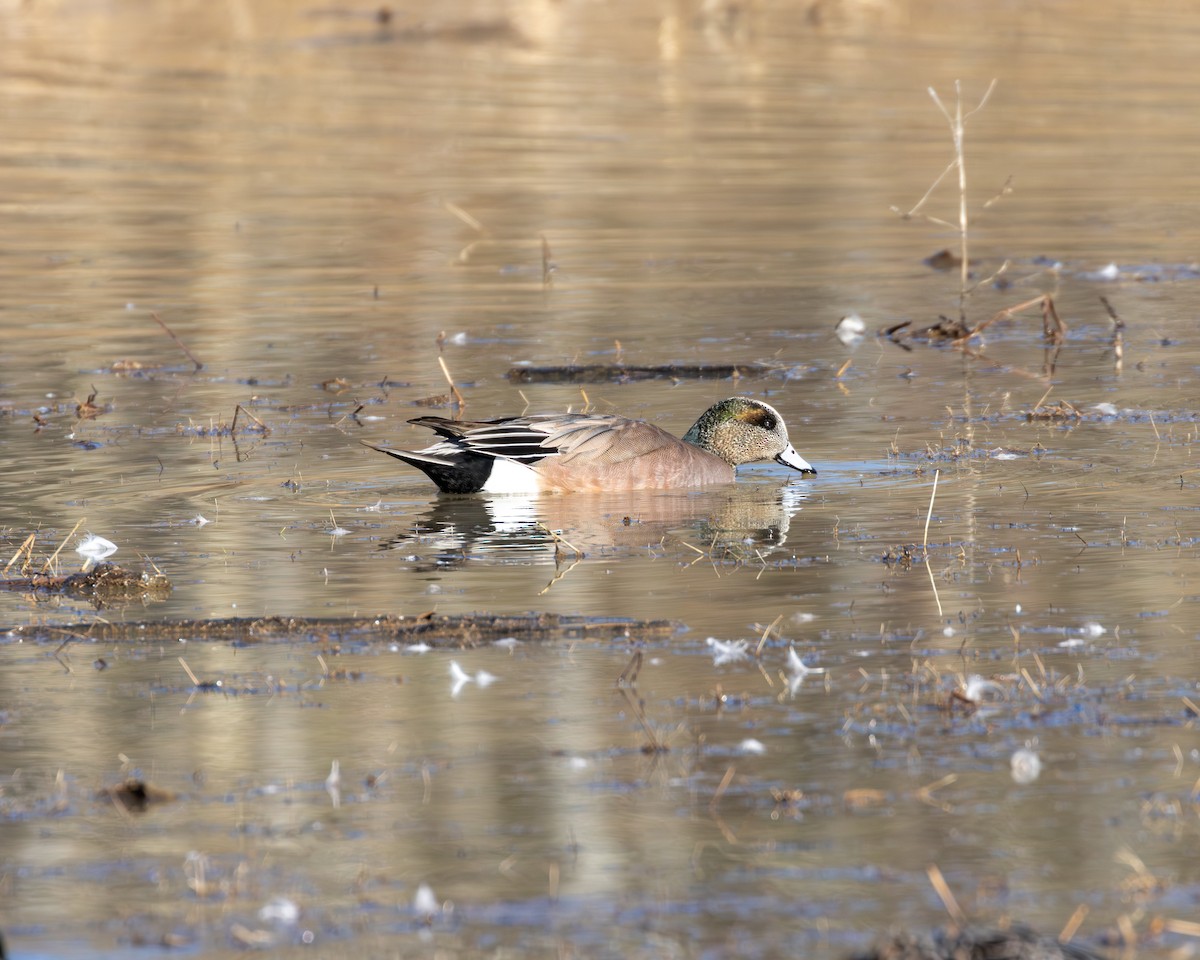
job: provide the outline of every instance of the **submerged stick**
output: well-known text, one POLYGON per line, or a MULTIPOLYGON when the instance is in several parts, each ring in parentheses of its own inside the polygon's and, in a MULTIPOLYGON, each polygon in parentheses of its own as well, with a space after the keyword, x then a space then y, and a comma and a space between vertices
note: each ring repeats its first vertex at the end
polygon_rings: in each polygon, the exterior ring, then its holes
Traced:
POLYGON ((183 342, 165 323, 156 312, 152 312, 151 316, 182 350, 195 366, 195 370, 198 371, 202 369, 203 365, 183 342))

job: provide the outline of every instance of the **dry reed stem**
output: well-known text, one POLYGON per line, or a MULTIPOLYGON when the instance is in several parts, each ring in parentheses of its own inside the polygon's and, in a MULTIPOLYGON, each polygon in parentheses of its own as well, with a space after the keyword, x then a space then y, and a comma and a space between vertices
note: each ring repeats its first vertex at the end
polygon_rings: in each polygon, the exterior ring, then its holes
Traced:
POLYGON ((1058 935, 1058 941, 1061 943, 1067 943, 1075 936, 1089 912, 1089 908, 1087 904, 1081 903, 1076 908, 1058 935))
POLYGON ((257 424, 262 431, 265 437, 271 431, 265 424, 265 423, 248 410, 239 403, 235 407, 235 415, 230 428, 231 437, 236 431, 238 416, 243 413, 257 424))
POLYGON ((709 810, 715 810, 719 803, 721 798, 732 782, 736 773, 736 767, 731 764, 727 769, 721 781, 715 791, 710 801, 709 806, 709 810))
POLYGON ((48 558, 42 568, 43 571, 51 570, 59 555, 70 539, 86 521, 86 518, 81 518, 72 529, 60 544, 53 554, 48 558))
POLYGON ((950 126, 955 150, 955 164, 958 172, 959 205, 960 273, 960 318, 965 319, 965 304, 968 293, 969 270, 968 243, 969 225, 967 204, 965 155, 964 144, 966 120, 984 108, 998 81, 994 77, 976 107, 964 116, 963 112, 960 80, 955 80, 955 112, 953 116, 939 98, 935 89, 931 86, 928 91, 950 126))
POLYGON ((958 774, 949 774, 936 781, 918 788, 915 792, 916 798, 920 801, 948 813, 953 812, 954 808, 949 802, 937 799, 934 795, 935 791, 955 783, 958 778, 958 774))
POLYGON ((1167 919, 1163 921, 1163 928, 1171 932, 1187 936, 1200 938, 1200 922, 1189 921, 1173 919, 1167 919))
POLYGON ((200 685, 200 681, 190 668, 185 659, 179 655, 178 660, 181 665, 192 682, 194 686, 199 687, 200 685))
POLYGON ((585 555, 583 551, 576 547, 564 538, 557 532, 552 530, 540 521, 535 524, 547 533, 552 539, 555 544, 556 550, 556 554, 560 552, 560 545, 567 547, 577 557, 582 557, 585 555))
POLYGON ((926 562, 928 563, 927 551, 928 531, 930 522, 940 474, 940 469, 935 469, 935 476, 925 522, 922 548, 926 555, 926 562))
POLYGON ((444 356, 439 355, 438 360, 439 365, 448 384, 460 412, 465 409, 466 403, 465 399, 456 386, 445 362, 444 356))
POLYGON ((927 869, 927 874, 931 883, 951 918, 960 928, 965 928, 968 922, 965 914, 961 909, 939 868, 934 864, 928 864, 927 869))
POLYGON ((544 287, 549 287, 553 285, 553 280, 554 264, 552 260, 551 249, 547 239, 544 234, 539 235, 541 243, 542 271, 542 282, 544 287))
POLYGON ((755 656, 759 658, 769 635, 775 631, 775 627, 782 621, 784 615, 780 614, 764 629, 761 636, 758 644, 755 650, 755 656))
MULTIPOLYGON (((904 219, 910 219, 920 211, 936 189, 952 171, 957 171, 959 203, 957 224, 926 214, 921 214, 928 222, 954 229, 958 233, 960 253, 960 320, 965 321, 965 304, 970 291, 969 280, 969 219, 967 203, 967 182, 965 160, 965 122, 984 108, 997 84, 997 80, 993 79, 978 103, 973 109, 964 113, 960 80, 954 81, 955 99, 953 113, 942 101, 934 87, 930 86, 927 91, 950 126, 955 156, 914 207, 905 214, 895 207, 891 209, 904 219)), ((1007 181, 1001 192, 988 203, 992 204, 1012 189, 1007 181)))
POLYGON ((1061 344, 1065 338, 1067 327, 1058 314, 1052 297, 1043 294, 1011 307, 1002 309, 970 330, 967 334, 955 340, 955 344, 961 344, 980 333, 994 322, 1003 319, 1010 319, 1020 312, 1034 306, 1041 306, 1043 315, 1043 336, 1048 343, 1061 344))
POLYGON ((25 556, 25 562, 22 564, 21 571, 24 572, 32 562, 32 554, 33 546, 36 541, 36 533, 30 533, 20 547, 10 560, 3 570, 4 575, 7 575, 12 567, 21 556, 25 556))
POLYGON ((443 208, 449 212, 465 224, 481 234, 486 233, 486 229, 482 223, 462 208, 450 201, 443 201, 443 208))
POLYGON ((202 370, 203 365, 195 356, 186 345, 165 323, 156 312, 152 312, 151 316, 185 354, 194 365, 196 371, 202 370))

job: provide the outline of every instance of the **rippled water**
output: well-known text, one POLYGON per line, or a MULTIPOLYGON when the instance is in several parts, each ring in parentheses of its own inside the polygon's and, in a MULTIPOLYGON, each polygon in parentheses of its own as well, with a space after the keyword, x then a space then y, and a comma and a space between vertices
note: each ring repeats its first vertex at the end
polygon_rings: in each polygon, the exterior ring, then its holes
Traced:
MULTIPOLYGON (((0 245, 0 548, 74 571, 86 531, 117 543, 116 561, 170 577, 170 598, 110 606, 25 590, 0 591, 0 922, 14 956, 230 954, 248 945, 335 955, 490 954, 842 956, 897 924, 923 929, 948 920, 925 869, 937 865, 969 916, 988 923, 1014 917, 1055 935, 1085 903, 1079 934, 1093 944, 1122 927, 1161 949, 1194 949, 1181 924, 1197 915, 1195 673, 1198 601, 1196 163, 1194 63, 1200 17, 1171 5, 862 3, 406 4, 382 23, 377 6, 114 4, 0 4, 0 245), (817 478, 759 465, 722 490, 492 500, 439 498, 426 480, 358 443, 424 444, 407 418, 451 411, 440 356, 474 417, 584 407, 646 418, 680 434, 714 398, 748 392, 779 407, 817 478), (671 622, 664 630, 416 654, 400 639, 217 643, 187 630, 170 644, 90 641, 88 624, 213 618, 408 616, 544 612, 671 622), (1069 330, 1060 351, 1043 345, 1037 309, 992 324, 970 350, 874 337, 876 329, 958 315, 958 277, 922 262, 957 241, 952 229, 890 212, 914 206, 952 157, 948 128, 924 88, 976 104, 994 76, 999 85, 966 129, 974 278, 1008 267, 967 301, 969 322, 1049 292, 1069 330), (752 379, 519 384, 506 375, 520 365, 758 363, 771 372, 752 379), (134 775, 174 797, 131 815, 103 791, 134 775), (1042 758, 1039 778, 1016 780, 1010 757, 1028 744, 1042 758), (843 345, 833 326, 854 311, 868 326, 863 342, 843 345), (970 674, 986 678, 984 710, 955 699, 970 674), (632 690, 616 682, 638 652, 644 661, 632 690), (1119 354, 1103 297, 1125 324, 1119 354), (790 649, 824 673, 797 674, 790 649), (437 909, 412 908, 423 883, 437 909)), ((943 185, 925 212, 954 221, 957 197, 943 185)))

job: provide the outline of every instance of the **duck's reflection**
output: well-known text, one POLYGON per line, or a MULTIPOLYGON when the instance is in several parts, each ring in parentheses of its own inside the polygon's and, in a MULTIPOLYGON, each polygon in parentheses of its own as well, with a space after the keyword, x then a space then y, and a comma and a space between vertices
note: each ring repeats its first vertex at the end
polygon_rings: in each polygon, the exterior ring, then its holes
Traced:
POLYGON ((791 520, 807 497, 807 483, 743 482, 718 489, 698 492, 641 491, 616 493, 527 496, 438 496, 407 519, 406 528, 383 541, 383 548, 400 552, 420 569, 448 569, 470 560, 497 563, 550 563, 565 556, 603 556, 691 549, 718 561, 766 557, 784 547, 791 520))

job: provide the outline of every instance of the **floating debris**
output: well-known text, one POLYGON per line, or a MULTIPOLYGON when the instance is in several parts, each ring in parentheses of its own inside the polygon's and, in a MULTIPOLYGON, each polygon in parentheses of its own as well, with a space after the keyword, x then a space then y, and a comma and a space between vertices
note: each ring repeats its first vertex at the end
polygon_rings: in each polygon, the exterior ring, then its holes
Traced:
POLYGON ((170 791, 152 786, 141 779, 131 778, 119 784, 101 791, 98 797, 108 799, 125 811, 130 812, 143 812, 152 805, 169 802, 176 799, 176 795, 170 791))
POLYGON ((260 909, 258 915, 261 921, 282 926, 291 926, 296 924, 300 918, 301 912, 299 905, 294 901, 284 896, 276 896, 260 909))
POLYGON ((456 698, 464 687, 472 681, 471 676, 459 665, 457 661, 450 661, 449 670, 452 680, 452 685, 451 694, 452 698, 456 698))
MULTIPOLYGON (((76 598, 91 600, 100 605, 134 601, 148 602, 164 600, 171 595, 172 585, 166 575, 129 572, 117 565, 102 563, 90 570, 66 576, 43 574, 35 574, 29 577, 0 580, 0 588, 9 590, 60 593, 76 598)), ((80 626, 79 634, 88 634, 90 626, 80 626)))
POLYGON ((481 669, 473 676, 464 670, 457 661, 450 661, 449 670, 452 680, 451 696, 456 698, 466 685, 473 682, 482 689, 496 682, 499 678, 481 669))
POLYGON ((840 342, 847 347, 854 346, 863 340, 866 329, 866 324, 858 314, 852 313, 841 318, 835 326, 835 334, 840 342))
POLYGON ((973 704, 977 704, 987 699, 989 694, 995 694, 995 699, 1003 700, 1006 696, 1005 688, 1000 684, 974 674, 967 677, 960 693, 962 698, 973 704))
MULTIPOLYGON (((518 636, 525 641, 626 638, 635 634, 642 637, 670 637, 682 629, 678 621, 565 615, 546 612, 523 614, 441 614, 430 612, 409 616, 319 618, 275 617, 150 621, 146 620, 100 621, 51 627, 32 623, 13 628, 12 635, 23 639, 60 642, 63 632, 73 632, 99 640, 173 641, 184 636, 206 641, 275 642, 319 641, 325 643, 354 641, 392 643, 408 641, 419 653, 422 647, 478 648, 503 637, 518 636)), ((27 589, 39 577, 19 580, 0 580, 0 587, 27 589)), ((66 577, 43 578, 61 584, 66 577)))
POLYGON ((514 383, 586 383, 621 382, 662 379, 669 380, 708 380, 767 376, 776 368, 772 365, 763 363, 739 364, 673 364, 651 365, 610 364, 532 366, 518 366, 511 368, 505 376, 514 383))
POLYGON ((1031 783, 1039 778, 1041 770, 1041 761, 1038 754, 1028 743, 1026 747, 1016 750, 1012 755, 1010 759, 1011 776, 1015 782, 1022 785, 1031 783))
POLYGON ((77 553, 92 561, 104 560, 119 549, 116 544, 102 537, 89 533, 76 548, 77 553))
POLYGON ((1031 422, 1035 421, 1056 423, 1080 421, 1084 415, 1079 408, 1065 400, 1060 400, 1057 404, 1044 406, 1040 404, 1031 410, 1023 412, 1026 420, 1031 422))
POLYGON ((413 912, 426 923, 431 922, 435 916, 441 912, 442 906, 435 895, 431 887, 426 883, 422 882, 418 887, 413 900, 413 912))
POLYGON ((794 697, 808 675, 813 674, 825 674, 825 668, 815 668, 805 665, 799 654, 795 650, 794 646, 789 646, 787 665, 788 672, 787 681, 789 696, 794 697))
POLYGON ((748 641, 743 640, 723 641, 713 637, 708 637, 705 642, 713 651, 713 660, 714 666, 718 666, 747 659, 748 655, 748 641))
POLYGON ((1104 282, 1113 282, 1121 279, 1121 270, 1115 262, 1110 262, 1109 264, 1097 270, 1085 272, 1079 274, 1079 279, 1091 281, 1104 282))
POLYGON ((932 269, 940 271, 947 271, 960 269, 962 265, 962 257, 944 248, 921 261, 932 269))
POLYGON ((865 952, 853 955, 852 960, 961 960, 965 958, 1000 958, 1004 960, 1103 960, 1101 955, 1081 946, 1040 935, 1025 926, 1014 925, 1006 929, 998 930, 968 927, 962 930, 955 928, 920 935, 905 931, 898 933, 865 952))
POLYGON ((335 758, 331 763, 331 767, 330 772, 324 782, 325 788, 331 799, 332 805, 334 809, 340 808, 341 795, 340 792, 341 781, 340 772, 340 762, 335 758))

